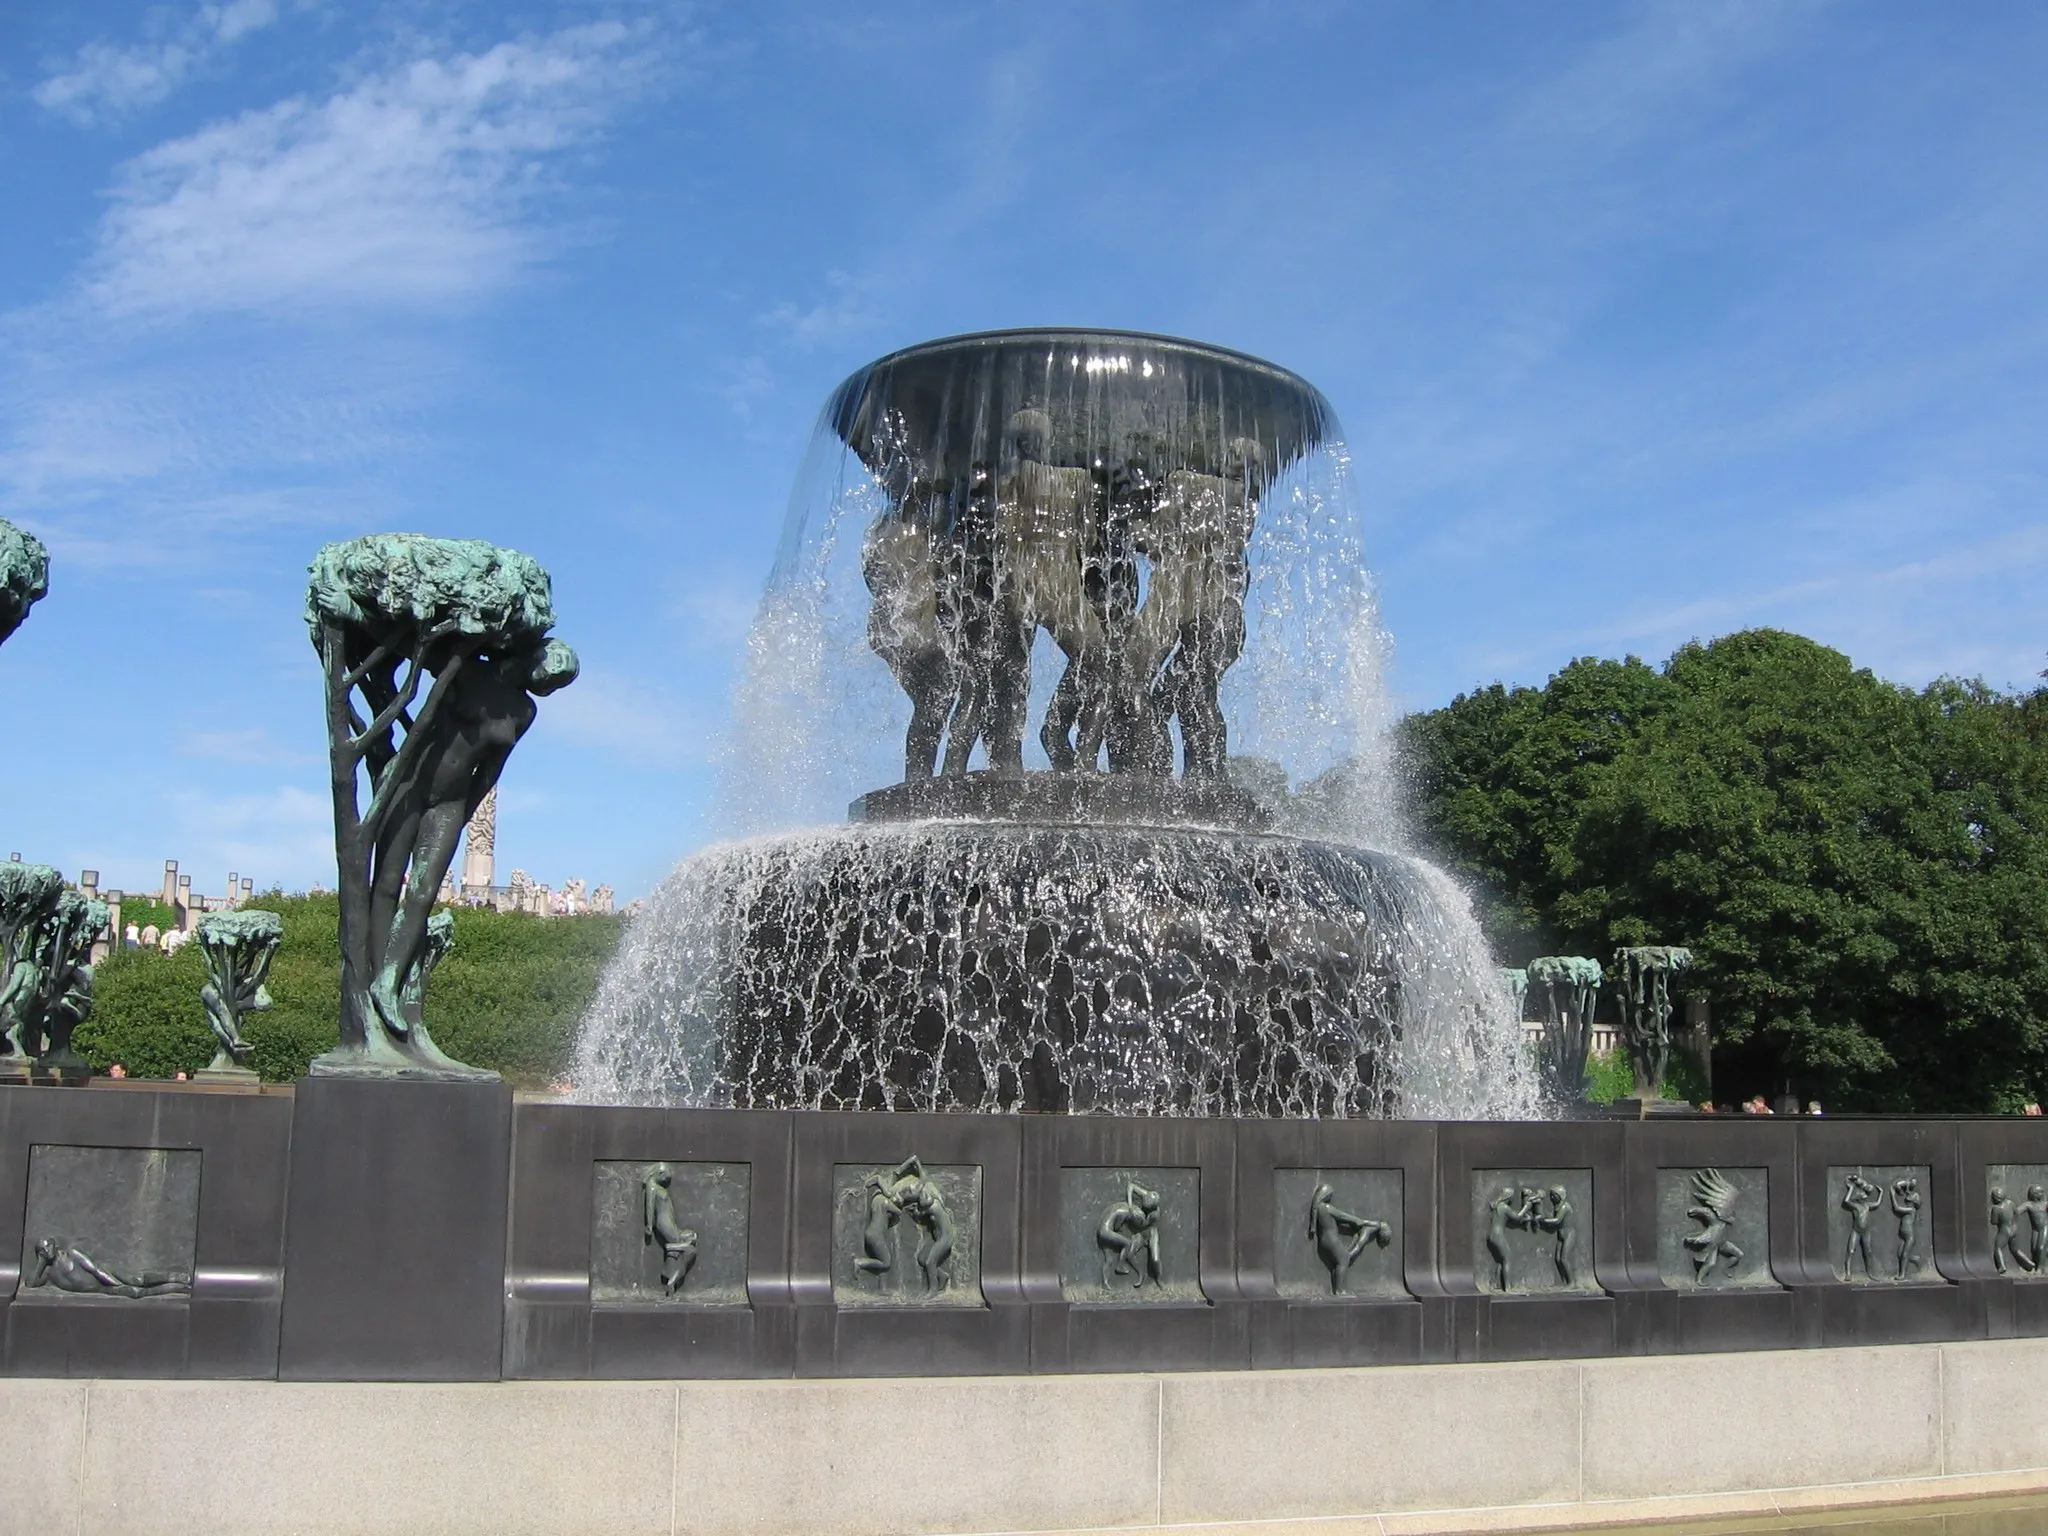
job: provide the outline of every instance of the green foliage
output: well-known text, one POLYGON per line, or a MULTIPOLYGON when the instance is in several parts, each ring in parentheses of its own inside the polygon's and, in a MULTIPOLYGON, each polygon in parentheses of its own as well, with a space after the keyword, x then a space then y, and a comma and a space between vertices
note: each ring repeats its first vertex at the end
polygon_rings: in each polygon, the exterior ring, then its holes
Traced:
MULTIPOLYGON (((614 916, 547 918, 457 907, 454 949, 431 977, 425 1015, 435 1040, 459 1060, 499 1071, 516 1084, 533 1085, 557 1078, 565 1068, 578 1021, 617 942, 625 920, 614 916)), ((206 975, 197 944, 189 944, 172 955, 142 948, 111 953, 96 971, 94 1015, 78 1029, 75 1046, 99 1070, 119 1059, 135 1077, 168 1077, 205 1066, 216 1048, 197 995, 206 975)), ((312 1057, 335 1046, 338 1035, 340 971, 336 896, 284 896, 273 891, 252 899, 249 907, 279 912, 285 931, 266 983, 274 1008, 244 1016, 243 1033, 252 1046, 251 1065, 267 1081, 289 1081, 303 1075, 312 1057)))
POLYGON ((74 1033, 74 1048, 99 1072, 119 1060, 133 1077, 171 1078, 179 1071, 195 1072, 215 1056, 215 1040, 199 1001, 199 990, 206 980, 204 964, 196 946, 188 945, 170 956, 156 949, 116 950, 94 968, 94 1008, 74 1033))
MULTIPOLYGON (((1635 1097, 1635 1081, 1633 1065, 1625 1046, 1588 1057, 1587 1098, 1592 1102, 1604 1104, 1635 1097)), ((1669 1059, 1662 1099, 1697 1104, 1707 1100, 1706 1079, 1699 1063, 1690 1052, 1674 1048, 1669 1059)))
POLYGON ((1610 1052, 1595 1054, 1588 1058, 1588 1079, 1587 1098, 1593 1102, 1606 1104, 1634 1096, 1634 1071, 1626 1050, 1618 1048, 1610 1052))
POLYGON ((171 907, 151 897, 131 895, 125 895, 121 904, 121 920, 123 928, 133 924, 140 934, 142 928, 154 925, 161 933, 177 927, 176 914, 171 907))
POLYGON ((566 1070, 576 1027, 619 940, 626 919, 615 916, 544 917, 456 907, 454 948, 431 975, 425 1015, 435 1041, 458 1060, 499 1071, 516 1084, 534 1086, 557 1079, 566 1070))
POLYGON ((2040 1097, 2048 1063, 2048 700, 1944 680, 1919 693, 1885 684, 1838 653, 1791 634, 1759 629, 1680 649, 1660 674, 1637 662, 1575 661, 1542 689, 1486 689, 1409 722, 1405 743, 1422 823, 1449 861, 1484 893, 1481 912, 1510 964, 1547 950, 1608 957, 1623 944, 1687 944, 1697 963, 1679 988, 1712 1000, 1722 1098, 1795 1089, 1841 1109, 1975 1111, 2040 1097))

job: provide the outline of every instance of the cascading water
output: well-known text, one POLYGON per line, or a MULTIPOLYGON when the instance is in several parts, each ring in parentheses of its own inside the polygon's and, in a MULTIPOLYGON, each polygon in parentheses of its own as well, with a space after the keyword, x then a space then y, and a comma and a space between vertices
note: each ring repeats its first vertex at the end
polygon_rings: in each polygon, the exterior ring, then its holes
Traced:
POLYGON ((739 839, 687 858, 645 902, 582 1025, 575 1076, 582 1098, 604 1102, 786 1107, 1286 1116, 1527 1117, 1543 1112, 1512 1013, 1462 891, 1402 847, 1389 763, 1383 653, 1338 424, 1319 392, 1272 364, 1189 342, 1103 332, 1039 331, 960 337, 893 354, 848 379, 822 413, 748 650, 726 757, 726 816, 739 839))

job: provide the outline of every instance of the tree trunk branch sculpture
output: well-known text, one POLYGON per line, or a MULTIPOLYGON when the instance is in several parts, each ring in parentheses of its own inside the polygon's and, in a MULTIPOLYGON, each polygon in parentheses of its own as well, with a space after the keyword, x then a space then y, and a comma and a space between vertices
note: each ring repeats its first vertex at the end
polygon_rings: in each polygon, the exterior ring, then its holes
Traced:
POLYGON ((1673 946, 1636 946, 1617 949, 1615 959, 1627 1039, 1635 1074, 1637 1098, 1648 1100, 1661 1097, 1671 1050, 1669 977, 1689 967, 1693 958, 1688 948, 1673 946))
POLYGON ((72 1050, 72 1032, 91 1013, 93 977, 90 961, 93 945, 109 928, 107 904, 73 893, 53 867, 10 862, 0 866, 0 941, 4 941, 5 975, 0 977, 0 1038, 11 1037, 12 1053, 33 1060, 38 1068, 65 1077, 89 1076, 89 1064, 72 1050))
POLYGON ((196 932, 209 978, 201 990, 201 1001, 220 1046, 208 1070, 216 1072, 246 1068, 250 1047, 239 1028, 245 1014, 270 1009, 274 1003, 264 984, 282 938, 282 918, 273 911, 251 909, 210 914, 199 922, 196 932))
POLYGON ((1552 1093, 1559 1103, 1572 1104, 1583 1098, 1594 1015, 1603 974, 1599 961, 1579 956, 1546 956, 1532 960, 1527 967, 1528 984, 1541 987, 1546 1022, 1538 1057, 1552 1093))
POLYGON ((327 1075, 490 1076, 452 1060, 435 1045, 421 1016, 427 971, 447 945, 430 943, 432 909, 464 825, 497 782, 507 758, 536 715, 534 700, 574 681, 578 664, 571 648, 547 635, 555 621, 549 576, 531 557, 482 542, 391 533, 324 547, 311 566, 307 618, 324 673, 338 872, 342 983, 339 1045, 310 1064, 312 1073, 327 1075))

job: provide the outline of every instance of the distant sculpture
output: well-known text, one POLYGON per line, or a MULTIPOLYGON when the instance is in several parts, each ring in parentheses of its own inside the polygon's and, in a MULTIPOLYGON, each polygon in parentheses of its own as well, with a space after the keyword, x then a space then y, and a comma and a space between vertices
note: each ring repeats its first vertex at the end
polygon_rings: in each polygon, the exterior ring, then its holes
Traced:
POLYGON ((311 565, 306 618, 325 673, 339 880, 342 983, 339 1045, 310 1065, 312 1073, 489 1076, 446 1057, 405 1004, 408 988, 421 987, 430 916, 460 835, 537 713, 534 700, 574 681, 578 667, 573 651, 547 634, 555 619, 548 574, 528 556, 480 542, 388 533, 325 546, 311 565), (370 802, 361 804, 359 774, 367 768, 370 802))
POLYGON ((1743 1250, 1727 1235, 1741 1191, 1716 1168, 1696 1171, 1691 1181, 1692 1203, 1685 1216, 1700 1223, 1700 1229, 1685 1236, 1683 1242, 1695 1265, 1695 1284, 1705 1286, 1723 1266, 1731 1276, 1744 1257, 1743 1250))
POLYGON ((1989 1192, 1989 1217, 1993 1227, 1992 1256, 1995 1271, 2002 1275, 2008 1272, 2008 1253, 2026 1271, 2032 1268, 2028 1254, 2019 1245, 2016 1207, 2003 1188, 1993 1186, 1989 1192))
POLYGON ((1128 710, 1138 719, 1137 739, 1150 742, 1157 771, 1170 772, 1171 762, 1157 762, 1169 718, 1179 718, 1185 778, 1222 778, 1227 752, 1227 725, 1217 697, 1223 675, 1243 652, 1246 637, 1244 607, 1249 575, 1248 554, 1265 454, 1255 439, 1234 436, 1224 446, 1219 475, 1179 468, 1168 473, 1148 519, 1133 541, 1152 567, 1144 601, 1135 618, 1124 664, 1128 710))
POLYGON ((32 956, 42 929, 67 887, 60 873, 51 866, 10 861, 0 864, 0 1059, 17 1058, 23 1054, 15 999, 25 997, 37 978, 32 956))
POLYGON ((32 605, 47 594, 49 565, 47 549, 37 537, 0 518, 0 642, 4 642, 18 629, 32 605))
POLYGON ((271 1009, 273 1001, 264 984, 282 937, 282 919, 277 913, 252 908, 208 914, 197 925, 197 935, 208 976, 199 996, 220 1046, 209 1070, 245 1068, 251 1048, 239 1026, 246 1013, 271 1009))
POLYGON ((1335 1192, 1328 1183, 1319 1183, 1312 1195, 1308 1217, 1308 1233, 1322 1262, 1330 1271, 1332 1292, 1339 1295, 1348 1293, 1348 1273, 1369 1244, 1386 1247, 1392 1238, 1389 1223, 1358 1216, 1335 1206, 1335 1192))
POLYGON ((1524 1220, 1531 1221, 1537 1230, 1554 1234, 1553 1261, 1560 1284, 1568 1288, 1577 1284, 1578 1213, 1562 1185, 1551 1187, 1547 1192, 1550 1205, 1549 1212, 1539 1214, 1529 1207, 1524 1220))
POLYGON ((127 1277, 97 1262, 82 1250, 47 1236, 35 1242, 27 1288, 50 1287, 75 1294, 112 1296, 130 1299, 190 1294, 191 1276, 171 1273, 141 1273, 127 1277))
POLYGON ((1856 1261, 1860 1258, 1866 1279, 1872 1276, 1872 1268, 1869 1229, 1871 1215, 1884 1200, 1880 1188, 1857 1172, 1848 1173, 1841 1205, 1849 1213, 1850 1225, 1843 1262, 1843 1279, 1853 1279, 1856 1261))
POLYGON ((1538 1050, 1539 1064, 1555 1098, 1564 1103, 1574 1103, 1584 1096, 1592 1025, 1604 971, 1596 959, 1573 956, 1545 956, 1530 961, 1526 971, 1527 985, 1540 989, 1546 1021, 1538 1050))
POLYGON ((1918 1217, 1925 1200, 1916 1177, 1903 1177, 1894 1181, 1891 1191, 1891 1206, 1898 1223, 1899 1250, 1895 1278, 1904 1280, 1925 1261, 1916 1251, 1918 1217))
POLYGON ((1636 1097, 1647 1100, 1661 1097, 1671 1049, 1669 978, 1692 965, 1691 950, 1674 946, 1632 946, 1616 950, 1615 966, 1620 986, 1626 1037, 1635 1073, 1636 1097))
POLYGON ((462 873, 459 888, 462 893, 481 895, 495 884, 495 834, 497 791, 495 785, 483 798, 467 824, 464 832, 462 873))
POLYGON ((54 868, 10 862, 0 866, 0 927, 6 938, 6 975, 0 979, 0 1032, 11 1036, 15 1049, 43 1069, 61 1076, 84 1076, 91 1066, 72 1049, 73 1032, 91 1012, 93 984, 91 949, 109 930, 109 909, 104 902, 71 892, 54 868))
POLYGON ((671 1193, 672 1171, 664 1162, 656 1166, 643 1180, 643 1244, 659 1244, 662 1254, 661 1282, 665 1296, 673 1297, 680 1291, 698 1256, 698 1232, 681 1225, 676 1214, 671 1193))
POLYGON ((1522 1022, 1526 1009, 1526 999, 1530 981, 1529 971, 1525 968, 1502 968, 1497 972, 1511 1000, 1511 1006, 1517 1023, 1522 1022))
POLYGON ((1107 1208, 1098 1227, 1097 1242, 1102 1251, 1102 1282, 1104 1289, 1115 1289, 1119 1277, 1133 1277, 1133 1289, 1142 1290, 1148 1279, 1157 1287, 1162 1281, 1159 1223, 1161 1210, 1161 1193, 1146 1189, 1134 1181, 1128 1183, 1124 1200, 1107 1208))

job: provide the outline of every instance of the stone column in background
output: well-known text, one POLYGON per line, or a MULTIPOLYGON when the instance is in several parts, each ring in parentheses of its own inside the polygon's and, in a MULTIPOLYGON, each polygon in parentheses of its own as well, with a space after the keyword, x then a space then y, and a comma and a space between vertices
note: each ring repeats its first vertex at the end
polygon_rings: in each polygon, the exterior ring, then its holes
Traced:
POLYGON ((495 785, 481 801, 466 827, 461 886, 464 894, 481 893, 494 884, 494 861, 496 790, 495 785))

